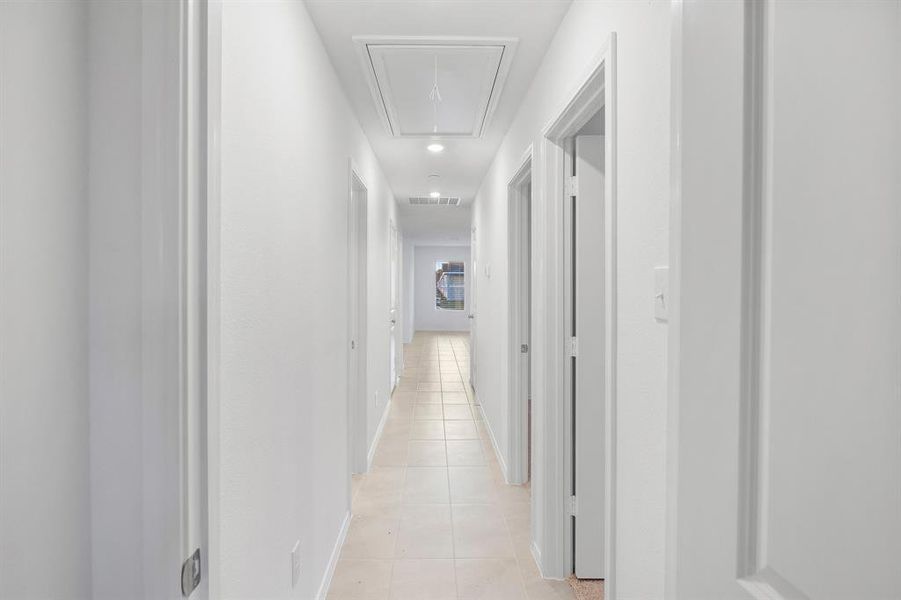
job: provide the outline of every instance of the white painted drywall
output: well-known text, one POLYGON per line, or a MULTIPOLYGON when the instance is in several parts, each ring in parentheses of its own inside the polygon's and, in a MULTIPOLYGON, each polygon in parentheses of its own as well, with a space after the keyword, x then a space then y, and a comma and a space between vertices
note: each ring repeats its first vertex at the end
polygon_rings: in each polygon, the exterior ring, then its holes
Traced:
POLYGON ((347 355, 346 302, 348 158, 352 156, 368 189, 369 332, 368 398, 379 397, 379 406, 371 406, 370 436, 385 404, 388 379, 388 220, 396 211, 393 195, 344 95, 303 2, 244 3, 229 2, 222 6, 221 289, 221 341, 219 497, 220 594, 222 598, 315 599, 348 510, 346 382, 347 355), (297 588, 291 589, 290 551, 299 538, 302 570, 297 588))
MULTIPOLYGON (((670 5, 664 2, 576 2, 563 20, 526 97, 482 185, 473 208, 480 265, 490 264, 492 278, 485 278, 479 266, 477 288, 478 326, 475 352, 478 394, 501 449, 507 447, 506 399, 508 394, 507 353, 496 351, 508 341, 508 277, 506 272, 507 224, 507 185, 529 144, 540 149, 540 131, 559 113, 612 31, 617 33, 618 163, 618 349, 617 364, 618 420, 616 556, 615 571, 618 598, 659 598, 663 596, 664 551, 666 407, 665 326, 653 322, 653 266, 667 264, 670 100, 670 5)), ((546 240, 536 224, 536 234, 533 238, 534 299, 533 316, 540 319, 546 307, 542 298, 546 285, 540 249, 546 240)), ((533 169, 533 190, 544 190, 544 167, 533 169)), ((535 396, 534 429, 541 427, 543 398, 535 396)), ((533 532, 539 551, 542 547, 540 514, 533 517, 533 532)), ((542 214, 547 199, 540 193, 535 195, 535 214, 542 214)), ((533 381, 533 393, 540 395, 544 382, 533 381)), ((532 478, 541 479, 541 468, 534 469, 532 478)), ((533 495, 540 494, 540 486, 532 485, 533 495)))
POLYGON ((469 324, 470 289, 468 284, 471 264, 469 246, 414 246, 414 301, 415 311, 414 322, 416 331, 469 331, 469 324), (437 261, 464 261, 464 280, 466 284, 464 303, 464 310, 443 310, 435 307, 435 266, 437 261))
POLYGON ((91 592, 88 351, 87 46, 86 7, 78 3, 2 2, 0 10, 0 256, 0 453, 0 598, 90 598, 91 592))

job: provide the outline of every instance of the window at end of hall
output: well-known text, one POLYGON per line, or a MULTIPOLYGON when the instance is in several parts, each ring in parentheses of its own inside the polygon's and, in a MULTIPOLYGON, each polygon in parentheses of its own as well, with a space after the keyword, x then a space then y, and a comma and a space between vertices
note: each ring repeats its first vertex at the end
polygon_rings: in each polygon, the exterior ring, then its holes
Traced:
POLYGON ((465 287, 464 280, 464 263, 452 261, 437 261, 435 269, 435 305, 437 309, 448 310, 464 310, 465 287))

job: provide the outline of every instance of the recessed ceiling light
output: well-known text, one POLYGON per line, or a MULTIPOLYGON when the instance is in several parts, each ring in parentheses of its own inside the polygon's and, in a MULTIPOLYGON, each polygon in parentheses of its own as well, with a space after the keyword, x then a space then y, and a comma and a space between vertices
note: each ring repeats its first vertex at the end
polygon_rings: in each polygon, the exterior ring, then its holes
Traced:
POLYGON ((439 198, 441 195, 441 193, 437 191, 432 191, 434 192, 430 192, 430 197, 435 198, 439 198))
POLYGON ((427 146, 427 150, 428 150, 433 153, 439 153, 443 151, 445 147, 441 144, 437 143, 433 143, 427 146))

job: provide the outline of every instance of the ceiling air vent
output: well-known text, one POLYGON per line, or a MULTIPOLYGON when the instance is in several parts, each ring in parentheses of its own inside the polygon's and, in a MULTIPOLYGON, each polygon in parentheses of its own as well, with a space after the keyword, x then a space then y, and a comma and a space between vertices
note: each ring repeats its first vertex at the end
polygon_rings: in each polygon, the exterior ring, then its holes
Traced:
POLYGON ((460 197, 441 197, 437 198, 429 197, 409 197, 409 204, 415 206, 460 206, 460 197))

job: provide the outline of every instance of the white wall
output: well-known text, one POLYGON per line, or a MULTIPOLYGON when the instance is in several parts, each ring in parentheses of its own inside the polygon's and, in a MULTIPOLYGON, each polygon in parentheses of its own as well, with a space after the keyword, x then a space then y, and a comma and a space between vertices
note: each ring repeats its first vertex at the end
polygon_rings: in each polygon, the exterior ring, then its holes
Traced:
POLYGON ((0 598, 88 598, 91 594, 90 538, 88 361, 87 130, 86 9, 77 3, 44 3, 0 2, 0 259, 0 400, 0 598))
POLYGON ((472 278, 469 246, 415 246, 414 251, 414 315, 415 331, 469 331, 469 321, 468 317, 471 298, 468 282, 472 278), (435 305, 435 267, 436 261, 464 261, 464 278, 466 283, 464 309, 460 311, 439 309, 435 305))
MULTIPOLYGON (((666 385, 665 356, 666 328, 653 321, 653 267, 667 263, 667 226, 669 171, 669 138, 670 6, 664 2, 598 2, 576 1, 563 20, 530 89, 479 191, 474 209, 480 265, 490 265, 492 276, 489 280, 480 271, 477 287, 479 312, 475 352, 478 394, 500 447, 507 448, 506 400, 508 395, 506 353, 496 351, 508 343, 508 303, 506 263, 507 231, 507 185, 529 144, 540 149, 540 132, 559 112, 611 32, 617 33, 618 165, 618 348, 617 365, 618 420, 616 558, 617 598, 659 598, 663 596, 665 491, 666 385)), ((545 306, 539 297, 547 285, 540 250, 546 241, 542 227, 533 220, 534 319, 541 319, 545 306)), ((544 169, 537 154, 533 171, 533 190, 545 190, 544 169)), ((547 199, 535 194, 533 215, 545 214, 547 199)), ((540 420, 545 399, 534 390, 535 418, 540 420)), ((533 530, 539 549, 543 546, 538 519, 533 519, 533 530)), ((532 474, 536 480, 543 475, 539 468, 532 474)), ((542 389, 533 381, 533 390, 542 389)))
POLYGON ((348 158, 353 157, 368 188, 369 332, 369 399, 378 396, 383 409, 388 385, 388 222, 395 209, 394 197, 348 104, 303 2, 243 3, 223 3, 222 26, 221 267, 221 342, 219 494, 220 596, 224 598, 315 598, 348 511, 346 381, 347 356, 346 301, 348 158), (301 555, 301 582, 291 589, 290 550, 299 538, 301 555))

